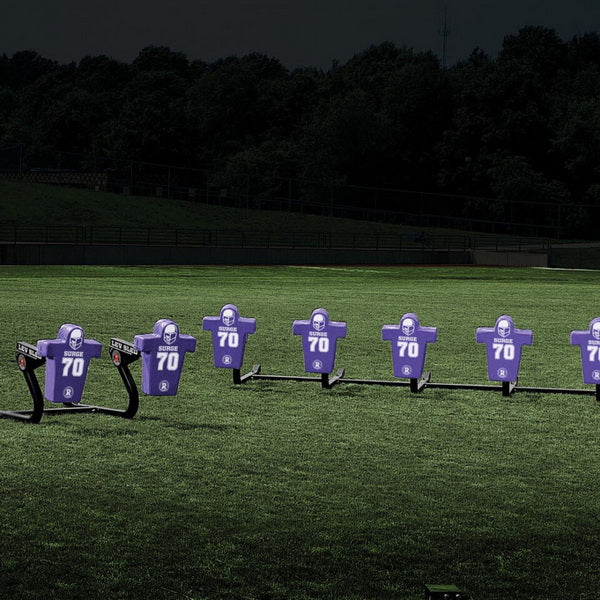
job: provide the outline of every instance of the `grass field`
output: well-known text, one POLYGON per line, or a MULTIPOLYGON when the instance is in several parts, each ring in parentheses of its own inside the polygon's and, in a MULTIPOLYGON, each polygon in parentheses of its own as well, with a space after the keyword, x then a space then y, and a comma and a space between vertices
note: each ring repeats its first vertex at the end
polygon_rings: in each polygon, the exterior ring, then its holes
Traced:
MULTIPOLYGON (((424 583, 455 583, 477 600, 525 599, 590 600, 600 597, 599 549, 600 407, 592 396, 515 393, 511 398, 479 391, 430 389, 412 395, 407 389, 344 384, 327 391, 312 383, 255 381, 234 387, 229 370, 213 368, 210 335, 200 329, 204 315, 218 315, 222 305, 235 302, 242 316, 257 317, 257 331, 248 341, 245 366, 260 363, 267 374, 304 374, 300 340, 290 333, 293 319, 308 319, 313 308, 326 307, 333 320, 348 322, 348 336, 339 342, 337 364, 350 377, 393 379, 389 342, 381 342, 381 326, 398 322, 404 312, 416 312, 424 326, 438 326, 438 342, 429 345, 426 364, 434 381, 486 383, 485 349, 475 342, 475 328, 492 325, 501 313, 511 314, 517 327, 534 330, 534 345, 523 349, 521 385, 582 388, 578 347, 569 346, 569 333, 599 316, 596 296, 600 273, 519 269, 368 267, 178 268, 0 267, 2 410, 29 407, 26 385, 14 362, 15 342, 54 338, 61 323, 76 322, 104 346, 102 358, 92 362, 83 400, 92 404, 125 405, 125 391, 107 355, 108 338, 150 333, 157 318, 170 317, 199 341, 196 352, 186 357, 179 394, 174 399, 142 396, 139 414, 131 421, 102 415, 45 416, 39 426, 0 420, 0 597, 14 599, 343 599, 422 599, 424 583)), ((140 364, 131 367, 139 384, 140 364)))

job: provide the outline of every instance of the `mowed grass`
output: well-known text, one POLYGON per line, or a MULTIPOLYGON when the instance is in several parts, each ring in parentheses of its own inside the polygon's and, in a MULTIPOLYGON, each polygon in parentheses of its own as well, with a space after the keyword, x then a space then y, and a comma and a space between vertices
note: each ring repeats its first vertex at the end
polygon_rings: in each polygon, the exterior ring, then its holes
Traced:
MULTIPOLYGON (((347 377, 392 379, 390 343, 381 341, 381 325, 397 323, 405 312, 416 312, 423 326, 438 326, 438 342, 429 345, 426 366, 435 382, 486 383, 485 348, 475 342, 475 328, 493 325, 500 314, 511 314, 517 327, 534 330, 534 344, 523 349, 521 385, 583 388, 578 347, 569 346, 570 330, 585 329, 598 312, 597 295, 600 273, 521 269, 368 267, 178 268, 0 267, 1 336, 0 341, 0 380, 3 410, 30 406, 25 382, 14 361, 15 342, 54 338, 61 323, 74 322, 104 345, 103 357, 91 363, 84 401, 124 407, 126 392, 107 354, 109 338, 149 333, 156 319, 169 317, 198 339, 197 352, 186 356, 179 394, 173 398, 142 397, 139 413, 132 421, 101 415, 46 415, 38 426, 0 419, 0 596, 8 598, 157 599, 422 599, 424 583, 454 583, 477 599, 593 599, 600 596, 599 550, 600 458, 598 451, 600 406, 592 396, 518 393, 507 399, 495 392, 431 389, 412 395, 408 389, 342 384, 328 391, 311 382, 252 381, 235 387, 229 370, 213 368, 210 335, 201 329, 202 317, 217 314, 224 303, 236 303, 242 316, 257 317, 257 332, 248 339, 245 367, 260 363, 265 373, 304 374, 300 340, 291 333, 293 319, 307 319, 314 308, 327 307, 331 319, 348 322, 348 336, 338 343, 337 367, 345 367, 347 377)), ((131 369, 139 384, 142 365, 138 362, 131 369)))

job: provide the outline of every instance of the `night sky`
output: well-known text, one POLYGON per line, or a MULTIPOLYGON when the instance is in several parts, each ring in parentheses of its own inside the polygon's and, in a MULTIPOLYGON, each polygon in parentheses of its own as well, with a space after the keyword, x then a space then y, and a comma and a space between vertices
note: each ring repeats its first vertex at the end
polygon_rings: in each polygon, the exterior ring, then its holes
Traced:
POLYGON ((505 35, 514 34, 525 25, 541 25, 554 29, 564 40, 587 32, 600 30, 600 0, 535 0, 528 2, 517 0, 492 1, 488 0, 366 0, 215 0, 208 2, 201 0, 56 0, 5 0, 0 21, 0 52, 10 56, 20 50, 34 50, 46 58, 63 63, 79 60, 86 55, 106 55, 125 62, 133 60, 142 48, 149 45, 164 46, 185 53, 191 60, 198 59, 210 62, 227 56, 258 52, 277 58, 288 68, 305 66, 329 69, 334 60, 344 63, 355 54, 374 44, 390 41, 399 47, 406 46, 418 51, 433 50, 441 59, 445 8, 448 16, 447 61, 448 65, 467 57, 477 45, 494 57, 500 48, 505 35))

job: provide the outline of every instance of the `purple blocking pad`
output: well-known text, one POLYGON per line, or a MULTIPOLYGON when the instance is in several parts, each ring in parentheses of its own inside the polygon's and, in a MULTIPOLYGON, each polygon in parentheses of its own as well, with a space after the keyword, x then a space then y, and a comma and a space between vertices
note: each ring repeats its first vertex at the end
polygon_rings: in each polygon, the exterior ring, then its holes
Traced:
POLYGON ((305 367, 305 372, 322 373, 331 373, 334 367, 337 342, 338 337, 345 338, 347 329, 347 323, 330 321, 327 310, 323 308, 317 308, 312 313, 310 320, 294 320, 292 330, 293 334, 302 336, 302 343, 305 367))
POLYGON ((584 383, 600 385, 600 317, 594 319, 590 322, 588 330, 578 331, 572 331, 570 337, 570 344, 580 346, 581 350, 582 373, 584 383))
POLYGON ((248 335, 256 332, 256 319, 240 317, 237 307, 233 304, 228 304, 222 307, 219 316, 206 316, 203 320, 203 330, 212 331, 212 338, 214 361, 214 366, 222 368, 241 369, 243 362, 245 346, 248 335))
POLYGON ((497 320, 494 328, 477 328, 476 333, 476 342, 486 344, 487 350, 488 377, 490 381, 515 382, 518 378, 522 349, 522 345, 531 345, 533 340, 533 334, 531 330, 516 329, 512 318, 507 315, 501 315, 497 320))
POLYGON ((405 378, 421 378, 424 366, 427 344, 437 340, 437 327, 421 327, 417 316, 413 313, 405 313, 401 319, 399 325, 383 325, 382 330, 382 340, 392 342, 392 355, 394 376, 405 378))
POLYGON ((102 346, 99 342, 89 339, 85 339, 83 329, 76 324, 63 324, 59 329, 57 338, 53 340, 41 340, 37 342, 37 350, 39 355, 46 358, 46 371, 44 395, 50 402, 65 403, 80 403, 82 396, 90 359, 100 357, 102 346))
POLYGON ((189 335, 180 334, 178 325, 170 319, 161 319, 155 323, 152 334, 143 334, 134 336, 134 348, 142 353, 142 390, 146 395, 160 396, 175 395, 177 392, 185 355, 185 353, 195 351, 196 339, 189 335))

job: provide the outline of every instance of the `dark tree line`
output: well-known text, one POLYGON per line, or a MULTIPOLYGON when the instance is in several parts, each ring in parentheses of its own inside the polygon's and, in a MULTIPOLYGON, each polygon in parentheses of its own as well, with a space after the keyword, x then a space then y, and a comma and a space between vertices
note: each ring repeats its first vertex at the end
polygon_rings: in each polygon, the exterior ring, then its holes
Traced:
POLYGON ((562 41, 554 30, 531 26, 505 38, 497 58, 491 58, 478 49, 453 67, 444 70, 436 56, 385 43, 365 49, 344 64, 335 64, 327 71, 309 68, 288 70, 276 59, 257 53, 205 63, 164 47, 146 47, 131 64, 100 56, 82 58, 78 64, 59 64, 28 50, 0 58, 0 145, 17 141, 26 145, 28 165, 42 164, 51 149, 231 172, 326 180, 347 184, 431 191, 534 202, 600 204, 600 37, 594 32, 562 41))

